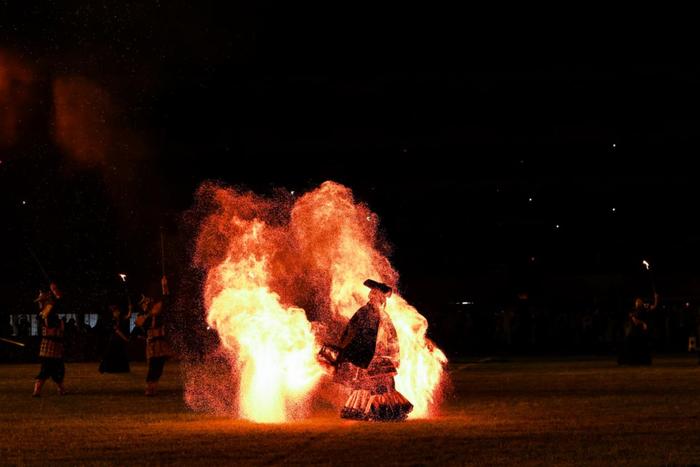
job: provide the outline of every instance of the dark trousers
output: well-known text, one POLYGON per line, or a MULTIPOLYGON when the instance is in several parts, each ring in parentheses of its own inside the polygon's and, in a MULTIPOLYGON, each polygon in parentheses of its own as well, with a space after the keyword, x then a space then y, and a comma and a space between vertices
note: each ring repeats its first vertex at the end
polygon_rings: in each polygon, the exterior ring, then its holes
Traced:
POLYGON ((651 365, 652 359, 649 338, 647 334, 632 334, 626 337, 622 354, 618 357, 618 363, 624 365, 651 365))
POLYGON ((50 378, 59 385, 64 381, 65 369, 64 363, 63 359, 42 357, 40 358, 41 364, 40 372, 35 379, 44 381, 50 378))
POLYGON ((148 360, 148 371, 146 379, 147 382, 158 382, 163 373, 164 365, 168 357, 153 357, 148 360))

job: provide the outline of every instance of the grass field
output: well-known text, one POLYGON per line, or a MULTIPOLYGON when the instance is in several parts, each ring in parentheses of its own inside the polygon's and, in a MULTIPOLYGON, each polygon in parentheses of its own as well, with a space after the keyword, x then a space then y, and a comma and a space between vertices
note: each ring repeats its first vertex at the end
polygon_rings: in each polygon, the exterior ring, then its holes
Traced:
POLYGON ((142 395, 145 366, 136 363, 129 375, 98 375, 95 364, 68 364, 66 385, 72 393, 61 398, 55 394, 55 386, 48 382, 40 399, 29 397, 38 365, 0 365, 0 464, 211 464, 344 464, 363 465, 386 464, 472 464, 477 465, 580 464, 655 465, 700 463, 700 370, 694 357, 658 358, 650 368, 620 368, 611 360, 515 360, 511 362, 451 365, 450 372, 454 389, 443 405, 442 415, 436 419, 384 424, 341 421, 329 410, 304 421, 281 425, 262 425, 190 412, 182 401, 177 365, 167 365, 160 396, 151 400, 142 395))

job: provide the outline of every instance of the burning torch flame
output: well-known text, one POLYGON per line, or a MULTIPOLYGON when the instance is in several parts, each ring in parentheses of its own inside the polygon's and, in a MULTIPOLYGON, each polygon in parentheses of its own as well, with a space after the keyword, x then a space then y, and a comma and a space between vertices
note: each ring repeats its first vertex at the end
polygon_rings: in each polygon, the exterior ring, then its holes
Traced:
POLYGON ((123 282, 126 282, 127 275, 122 273, 118 274, 120 278, 121 278, 123 282))
POLYGON ((642 264, 645 266, 646 270, 650 270, 650 266, 649 261, 648 263, 645 259, 644 261, 643 259, 642 264))

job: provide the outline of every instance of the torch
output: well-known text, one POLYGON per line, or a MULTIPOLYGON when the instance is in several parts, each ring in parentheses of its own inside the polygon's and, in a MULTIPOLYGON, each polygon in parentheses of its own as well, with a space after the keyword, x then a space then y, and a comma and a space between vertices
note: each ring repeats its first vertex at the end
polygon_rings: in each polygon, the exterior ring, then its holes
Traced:
POLYGON ((26 245, 25 245, 30 254, 34 260, 42 274, 45 278, 48 283, 51 283, 51 280, 47 272, 40 261, 38 257, 30 246, 28 244, 26 245))
POLYGON ((122 281, 124 287, 124 291, 127 299, 129 313, 131 313, 132 307, 132 305, 129 293, 127 279, 127 275, 124 273, 120 273, 118 274, 122 281))
POLYGON ((162 277, 165 277, 165 265, 164 240, 163 229, 161 225, 160 228, 160 241, 161 259, 162 277))
POLYGON ((649 274, 652 290, 655 295, 656 293, 656 289, 653 274, 651 270, 650 264, 647 260, 643 260, 642 263, 646 270, 649 274))
POLYGON ((15 341, 10 339, 2 338, 0 336, 0 341, 14 345, 22 347, 25 347, 25 344, 21 342, 15 341))
POLYGON ((655 310, 658 305, 658 293, 657 293, 654 279, 649 262, 643 259, 642 263, 645 268, 649 274, 650 281, 653 295, 653 302, 650 306, 649 310, 655 310))

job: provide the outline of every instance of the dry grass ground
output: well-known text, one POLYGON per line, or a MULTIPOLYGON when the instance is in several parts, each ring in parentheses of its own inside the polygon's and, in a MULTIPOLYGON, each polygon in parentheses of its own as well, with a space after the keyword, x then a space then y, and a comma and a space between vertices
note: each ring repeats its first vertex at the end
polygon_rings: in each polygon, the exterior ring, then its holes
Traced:
POLYGON ((568 465, 573 464, 652 465, 700 463, 700 368, 692 357, 657 359, 651 368, 620 368, 611 360, 555 360, 453 365, 450 370, 454 387, 439 418, 394 424, 348 422, 337 419, 333 413, 324 412, 306 421, 270 426, 193 413, 183 403, 176 365, 167 366, 160 397, 148 400, 142 394, 145 366, 136 363, 130 375, 99 375, 94 364, 67 364, 67 385, 73 393, 63 397, 55 396, 55 387, 49 382, 41 399, 31 399, 30 392, 37 365, 0 365, 0 464, 213 464, 335 464, 370 465, 379 464, 568 465))

